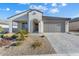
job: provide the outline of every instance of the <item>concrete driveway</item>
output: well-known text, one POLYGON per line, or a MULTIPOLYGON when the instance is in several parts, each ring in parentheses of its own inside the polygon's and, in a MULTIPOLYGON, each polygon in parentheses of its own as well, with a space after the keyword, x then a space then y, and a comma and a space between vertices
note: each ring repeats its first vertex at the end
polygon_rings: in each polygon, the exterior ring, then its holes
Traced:
POLYGON ((65 33, 45 33, 45 35, 48 39, 52 46, 55 50, 57 54, 55 55, 79 55, 79 36, 74 35, 65 33))

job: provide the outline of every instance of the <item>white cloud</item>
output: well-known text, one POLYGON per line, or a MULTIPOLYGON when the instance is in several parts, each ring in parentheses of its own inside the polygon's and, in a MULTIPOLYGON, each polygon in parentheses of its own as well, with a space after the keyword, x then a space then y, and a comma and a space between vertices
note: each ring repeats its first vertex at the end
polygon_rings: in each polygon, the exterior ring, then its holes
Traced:
POLYGON ((9 11, 10 11, 10 8, 7 8, 4 10, 9 11))
POLYGON ((25 5, 27 3, 18 3, 21 4, 25 5))
POLYGON ((54 8, 50 10, 50 13, 54 14, 59 12, 58 8, 54 8))
POLYGON ((29 9, 30 8, 31 9, 35 9, 43 11, 47 10, 48 8, 44 6, 40 5, 36 6, 38 5, 30 5, 29 9))
POLYGON ((1 11, 10 11, 12 9, 8 8, 0 8, 1 11))
POLYGON ((16 10, 15 12, 16 14, 22 12, 21 10, 16 10))
POLYGON ((62 6, 67 6, 67 4, 66 3, 62 3, 62 6))
POLYGON ((53 3, 52 6, 55 7, 58 5, 55 3, 53 3))

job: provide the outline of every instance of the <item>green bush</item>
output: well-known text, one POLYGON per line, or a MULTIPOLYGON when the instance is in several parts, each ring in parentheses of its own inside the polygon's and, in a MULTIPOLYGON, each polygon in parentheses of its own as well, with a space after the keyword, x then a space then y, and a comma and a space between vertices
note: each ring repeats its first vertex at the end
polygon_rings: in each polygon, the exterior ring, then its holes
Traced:
POLYGON ((21 32, 19 32, 18 37, 17 36, 16 41, 21 41, 25 40, 25 37, 23 33, 21 32))
POLYGON ((28 34, 28 31, 26 30, 21 29, 23 30, 19 30, 19 32, 17 32, 17 34, 21 32, 24 34, 28 34))
POLYGON ((4 37, 3 33, 1 36, 0 34, 0 38, 4 38, 4 37))
POLYGON ((22 39, 20 38, 16 38, 16 41, 22 41, 22 39))
POLYGON ((23 32, 21 30, 20 32, 19 35, 20 33, 20 38, 21 40, 25 40, 25 37, 23 32))
POLYGON ((18 38, 16 39, 17 41, 20 40, 18 41, 25 40, 25 35, 27 35, 29 33, 25 30, 21 30, 16 34, 18 34, 18 38))
POLYGON ((11 38, 15 39, 19 36, 16 35, 12 35, 11 38))
POLYGON ((9 36, 5 35, 2 37, 7 38, 11 38, 9 36))

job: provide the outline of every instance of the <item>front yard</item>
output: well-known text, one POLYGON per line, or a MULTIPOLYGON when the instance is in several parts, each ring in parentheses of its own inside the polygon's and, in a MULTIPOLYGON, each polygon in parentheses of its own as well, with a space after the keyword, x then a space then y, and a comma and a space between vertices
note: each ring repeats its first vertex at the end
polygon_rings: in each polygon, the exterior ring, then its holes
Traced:
POLYGON ((14 34, 8 33, 9 34, 4 34, 4 36, 1 36, 4 38, 0 40, 1 43, 0 44, 1 45, 3 46, 0 46, 0 55, 16 55, 14 56, 21 55, 35 55, 48 54, 55 54, 56 53, 54 49, 54 47, 53 49, 49 42, 47 38, 43 35, 39 36, 34 35, 30 35, 26 33, 26 34, 22 32, 18 33, 15 34, 13 33, 14 34), (3 44, 4 43, 6 44, 3 44))

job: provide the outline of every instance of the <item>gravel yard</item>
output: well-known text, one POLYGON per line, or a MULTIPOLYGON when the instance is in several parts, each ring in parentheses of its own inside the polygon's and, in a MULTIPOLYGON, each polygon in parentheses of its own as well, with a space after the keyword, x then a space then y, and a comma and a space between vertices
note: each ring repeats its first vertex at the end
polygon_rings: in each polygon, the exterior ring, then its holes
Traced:
POLYGON ((54 47, 53 49, 46 37, 42 37, 44 38, 37 36, 33 36, 32 35, 28 36, 24 41, 22 41, 20 46, 11 46, 8 48, 1 47, 0 50, 0 55, 7 56, 13 56, 26 55, 39 55, 52 54, 56 54, 55 49, 54 51, 54 47), (35 49, 30 46, 32 45, 35 40, 36 42, 36 40, 40 42, 41 42, 41 46, 40 47, 36 47, 35 49))

